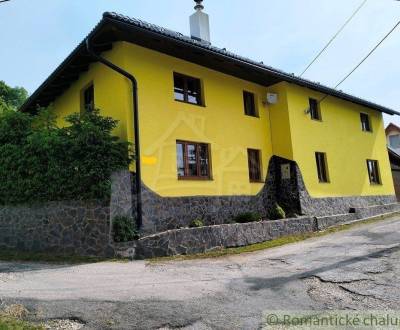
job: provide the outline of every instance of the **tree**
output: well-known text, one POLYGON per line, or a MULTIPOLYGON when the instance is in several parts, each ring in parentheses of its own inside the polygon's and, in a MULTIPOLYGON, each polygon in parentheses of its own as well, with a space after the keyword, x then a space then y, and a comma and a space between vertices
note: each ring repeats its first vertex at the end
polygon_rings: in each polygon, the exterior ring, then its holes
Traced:
POLYGON ((28 96, 28 92, 22 87, 15 87, 13 88, 7 85, 4 81, 0 81, 0 112, 3 107, 3 109, 7 107, 11 109, 16 110, 24 103, 28 96))

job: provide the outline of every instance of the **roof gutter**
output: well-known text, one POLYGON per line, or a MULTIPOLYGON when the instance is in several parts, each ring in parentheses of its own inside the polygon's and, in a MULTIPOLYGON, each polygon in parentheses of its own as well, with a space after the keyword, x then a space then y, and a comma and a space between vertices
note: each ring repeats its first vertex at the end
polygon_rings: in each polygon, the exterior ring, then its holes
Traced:
POLYGON ((89 37, 85 40, 87 52, 95 59, 104 65, 127 78, 131 81, 132 87, 133 119, 135 144, 135 177, 136 199, 136 212, 137 214, 136 223, 139 230, 142 226, 142 200, 141 177, 141 161, 140 144, 139 123, 138 102, 137 85, 137 80, 133 75, 126 71, 104 58, 99 55, 92 49, 91 45, 91 41, 89 37))

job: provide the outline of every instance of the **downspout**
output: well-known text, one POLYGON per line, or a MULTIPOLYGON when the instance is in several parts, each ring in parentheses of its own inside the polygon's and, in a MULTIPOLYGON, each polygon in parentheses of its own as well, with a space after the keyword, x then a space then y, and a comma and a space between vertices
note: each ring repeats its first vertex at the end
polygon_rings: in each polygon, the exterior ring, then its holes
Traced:
POLYGON ((136 222, 139 229, 142 227, 142 200, 141 181, 140 142, 139 125, 138 102, 137 85, 137 81, 135 77, 126 71, 95 53, 91 46, 89 38, 86 38, 86 48, 90 55, 98 61, 113 70, 124 76, 130 80, 132 85, 133 111, 134 139, 135 137, 135 159, 136 157, 135 166, 135 179, 136 197, 137 217, 136 222))

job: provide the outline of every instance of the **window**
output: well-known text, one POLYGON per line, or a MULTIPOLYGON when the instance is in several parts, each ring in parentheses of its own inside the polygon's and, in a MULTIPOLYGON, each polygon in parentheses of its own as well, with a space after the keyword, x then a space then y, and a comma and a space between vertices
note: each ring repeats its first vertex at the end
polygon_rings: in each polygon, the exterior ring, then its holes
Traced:
POLYGON ((378 161, 376 160, 367 160, 367 166, 369 177, 370 183, 373 184, 381 184, 381 182, 379 172, 379 168, 378 161))
POLYGON ((398 135, 390 135, 389 138, 389 146, 395 149, 400 148, 400 135, 396 134, 398 135))
POLYGON ((260 150, 250 149, 248 149, 248 160, 249 176, 250 182, 262 182, 261 165, 261 159, 260 154, 261 154, 260 150))
POLYGON ((322 120, 321 115, 320 109, 319 102, 315 99, 310 98, 309 100, 310 112, 311 119, 316 120, 322 120))
POLYGON ((364 113, 360 113, 360 116, 362 131, 369 132, 373 131, 372 130, 370 122, 369 115, 364 113))
POLYGON ((255 99, 255 95, 252 93, 244 91, 243 94, 244 105, 245 113, 246 115, 256 117, 258 116, 256 108, 255 99))
POLYGON ((83 110, 88 111, 89 111, 93 110, 95 106, 94 101, 94 86, 92 83, 90 86, 86 88, 83 92, 83 110))
POLYGON ((211 177, 210 169, 209 150, 209 144, 180 141, 177 141, 177 164, 178 178, 183 179, 187 178, 190 179, 210 179, 211 177))
POLYGON ((315 154, 317 169, 319 182, 324 183, 328 183, 329 181, 328 176, 327 163, 326 158, 326 154, 321 152, 316 152, 315 154))
POLYGON ((178 73, 174 73, 174 90, 175 100, 197 105, 203 105, 202 98, 201 87, 201 83, 200 79, 189 77, 178 73))

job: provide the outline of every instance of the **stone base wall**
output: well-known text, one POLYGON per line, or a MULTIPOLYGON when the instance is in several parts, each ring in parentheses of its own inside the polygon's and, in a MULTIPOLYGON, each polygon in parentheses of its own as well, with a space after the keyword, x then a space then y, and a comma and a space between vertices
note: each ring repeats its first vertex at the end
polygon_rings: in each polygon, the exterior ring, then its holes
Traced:
MULTIPOLYGON (((206 226, 230 223, 235 216, 247 212, 257 213, 262 217, 268 219, 270 213, 276 202, 282 206, 289 217, 299 215, 315 216, 317 217, 349 213, 351 208, 362 208, 370 206, 391 204, 396 202, 396 196, 360 196, 317 198, 311 197, 306 188, 299 168, 296 162, 275 156, 270 159, 266 181, 263 189, 258 195, 252 196, 203 196, 181 197, 161 197, 143 185, 142 191, 143 207, 143 224, 142 233, 146 235, 164 231, 188 227, 193 220, 201 219, 206 226)), ((132 203, 134 203, 134 190, 132 203)))
POLYGON ((71 255, 105 257, 114 257, 116 248, 112 236, 112 219, 117 216, 132 216, 132 199, 131 176, 128 171, 121 171, 112 175, 111 194, 111 201, 67 201, 40 203, 34 205, 0 206, 0 249, 33 252, 46 252, 61 255, 71 255))
POLYGON ((201 219, 206 226, 228 223, 236 216, 242 213, 248 212, 257 213, 262 217, 266 217, 275 203, 276 199, 275 188, 275 169, 273 163, 270 163, 269 169, 265 185, 261 192, 257 195, 253 196, 204 196, 182 197, 161 197, 149 189, 144 185, 142 186, 143 224, 142 233, 147 234, 155 233, 189 226, 193 220, 201 219))
POLYGON ((217 249, 224 248, 240 247, 263 242, 287 236, 314 232, 319 231, 349 223, 374 217, 378 215, 389 214, 393 215, 400 213, 400 204, 394 204, 390 205, 378 206, 356 209, 351 213, 321 217, 303 217, 272 221, 267 221, 239 224, 229 224, 198 228, 191 228, 176 230, 172 230, 142 238, 135 242, 127 243, 123 248, 118 251, 118 256, 142 259, 179 255, 186 255, 203 253, 217 249))
POLYGON ((27 206, 0 206, 0 249, 4 249, 31 252, 48 252, 53 254, 66 255, 93 256, 114 256, 114 251, 110 238, 110 208, 108 203, 94 202, 53 202, 27 206))
POLYGON ((278 238, 284 236, 313 232, 317 230, 316 220, 308 217, 274 221, 267 221, 243 224, 230 224, 199 228, 174 230, 146 237, 139 240, 135 243, 136 246, 135 257, 140 259, 147 258, 203 253, 214 249, 244 246, 258 243, 278 238))

